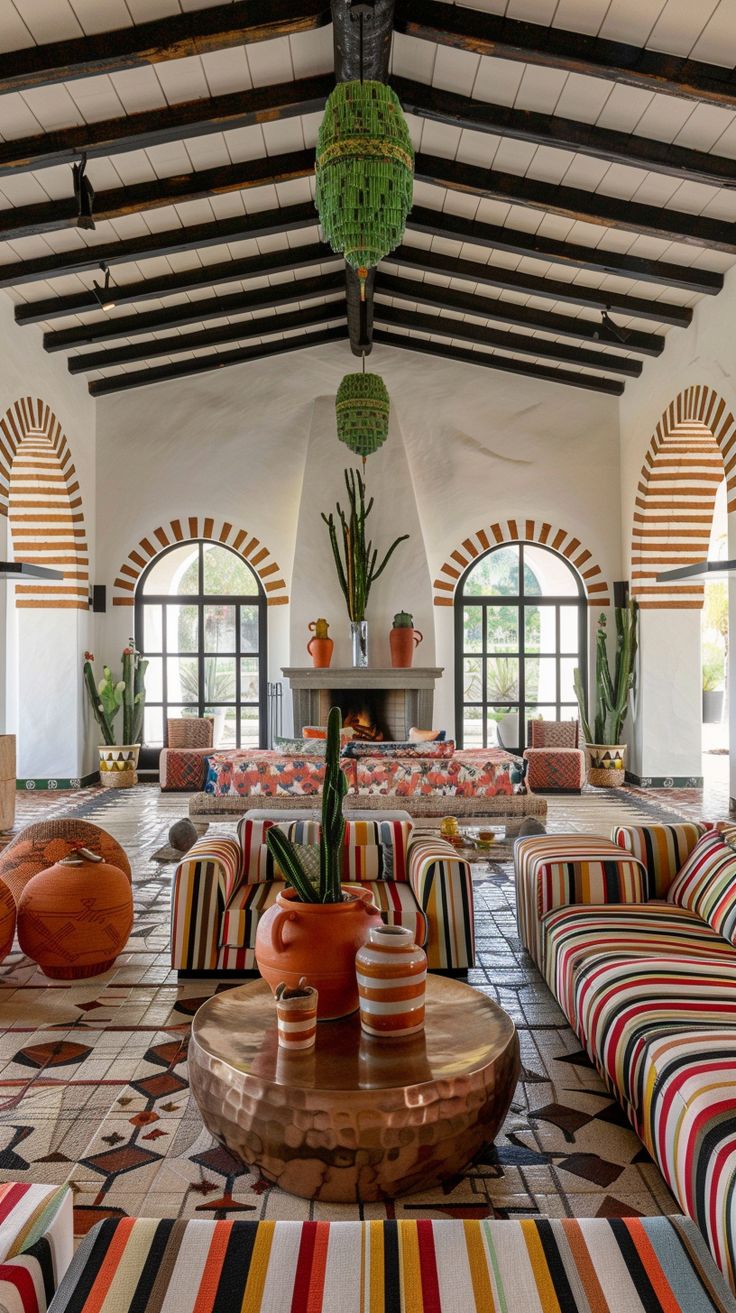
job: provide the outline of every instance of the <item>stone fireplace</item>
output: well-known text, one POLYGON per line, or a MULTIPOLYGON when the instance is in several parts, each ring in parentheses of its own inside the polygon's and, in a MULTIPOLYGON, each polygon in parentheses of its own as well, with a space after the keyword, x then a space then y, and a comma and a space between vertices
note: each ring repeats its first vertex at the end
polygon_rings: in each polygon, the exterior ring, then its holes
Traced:
POLYGON ((405 740, 412 726, 432 728, 435 683, 443 673, 442 668, 376 669, 334 668, 324 669, 287 667, 281 670, 292 691, 294 735, 299 736, 305 725, 325 725, 330 705, 340 705, 344 719, 351 717, 362 723, 367 732, 361 733, 361 725, 353 723, 357 736, 374 740, 405 740))

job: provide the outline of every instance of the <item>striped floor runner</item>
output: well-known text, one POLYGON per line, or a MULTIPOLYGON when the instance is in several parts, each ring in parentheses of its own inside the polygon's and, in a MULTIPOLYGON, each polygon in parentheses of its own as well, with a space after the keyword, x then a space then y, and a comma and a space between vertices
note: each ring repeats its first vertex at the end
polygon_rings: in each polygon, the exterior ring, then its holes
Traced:
POLYGON ((684 1218, 602 1220, 297 1222, 110 1220, 100 1223, 85 1239, 53 1303, 52 1313, 256 1313, 680 1313, 736 1313, 736 1303, 706 1252, 699 1232, 684 1218))

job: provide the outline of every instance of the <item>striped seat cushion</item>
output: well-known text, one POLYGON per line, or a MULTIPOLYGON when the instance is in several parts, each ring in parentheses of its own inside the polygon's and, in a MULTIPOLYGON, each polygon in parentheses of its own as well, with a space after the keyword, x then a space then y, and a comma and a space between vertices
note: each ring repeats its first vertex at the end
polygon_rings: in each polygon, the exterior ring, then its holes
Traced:
POLYGON ((280 1222, 132 1219, 103 1221, 85 1238, 57 1297, 53 1313, 211 1313, 678 1313, 734 1313, 736 1306, 696 1230, 684 1217, 635 1218, 498 1221, 464 1220, 338 1221, 280 1222))
MULTIPOLYGON (((406 881, 408 848, 414 825, 410 818, 404 820, 379 818, 366 820, 346 820, 343 844, 342 879, 356 881, 406 881)), ((307 844, 319 843, 321 829, 319 821, 308 819, 252 819, 246 815, 239 824, 238 834, 243 854, 242 874, 248 884, 282 878, 279 868, 275 866, 266 841, 267 831, 276 824, 294 843, 307 844)))
POLYGON ((549 914, 543 922, 545 971, 547 982, 569 1018, 573 1016, 575 981, 584 960, 608 954, 653 957, 665 952, 686 956, 703 956, 734 961, 733 948, 697 915, 683 908, 663 902, 651 902, 630 906, 576 906, 559 909, 549 914))
POLYGON ((0 1308, 5 1313, 45 1313, 57 1288, 71 1261, 73 1252, 73 1232, 72 1193, 70 1187, 19 1183, 0 1184, 0 1308))
POLYGON ((628 851, 643 863, 649 875, 648 896, 652 898, 664 898, 670 886, 700 838, 711 827, 706 823, 686 822, 675 824, 626 825, 615 827, 612 833, 613 841, 628 851))
POLYGON ((695 846, 677 878, 668 891, 668 900, 674 904, 685 907, 702 917, 715 930, 732 943, 736 943, 736 845, 721 832, 714 830, 705 833, 695 846))
MULTIPOLYGON (((271 881, 239 886, 224 912, 221 945, 233 948, 253 948, 259 920, 276 899, 283 886, 282 881, 271 881)), ((381 910, 384 921, 388 924, 400 925, 411 930, 418 944, 423 947, 427 938, 427 921, 416 900, 409 885, 401 882, 374 881, 374 882, 343 883, 343 890, 365 891, 366 887, 370 889, 373 903, 381 910)))
POLYGON ((584 960, 576 973, 571 1021, 604 1078, 616 1089, 634 1112, 641 1106, 646 1045, 664 1032, 692 1028, 708 1029, 736 1026, 736 956, 730 962, 722 956, 704 957, 672 955, 646 958, 620 955, 615 952, 584 960))
POLYGON ((639 1111, 637 1130, 657 1162, 681 1207, 699 1225, 720 1268, 726 1275, 732 1287, 736 1286, 736 1028, 724 1030, 687 1030, 659 1035, 648 1043, 643 1065, 643 1096, 639 1111))

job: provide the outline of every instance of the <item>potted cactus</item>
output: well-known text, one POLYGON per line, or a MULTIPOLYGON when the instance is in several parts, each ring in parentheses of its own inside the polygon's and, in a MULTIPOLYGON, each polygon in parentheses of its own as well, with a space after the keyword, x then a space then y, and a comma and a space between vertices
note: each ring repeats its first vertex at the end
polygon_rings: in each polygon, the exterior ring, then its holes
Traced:
POLYGON ((635 684, 635 661, 637 649, 637 603, 632 600, 626 606, 614 608, 616 628, 616 653, 614 673, 611 673, 608 654, 606 618, 603 612, 599 617, 596 648, 596 711, 592 730, 587 708, 587 700, 580 671, 574 671, 574 683, 589 760, 588 782, 597 787, 619 787, 625 782, 625 757, 626 745, 621 743, 622 730, 629 711, 630 699, 635 684))
POLYGON ((348 783, 340 764, 342 718, 339 708, 331 707, 327 725, 318 871, 312 876, 308 868, 311 851, 293 842, 276 823, 267 832, 266 841, 275 866, 290 887, 279 893, 274 904, 258 922, 255 947, 256 962, 262 975, 274 991, 281 982, 293 989, 303 976, 318 992, 318 1020, 333 1019, 350 1014, 359 1007, 354 955, 366 940, 370 929, 383 923, 379 911, 372 903, 369 889, 359 894, 344 894, 341 885, 344 831, 342 806, 348 783))
POLYGON ((414 628, 412 613, 402 611, 395 614, 392 628, 389 633, 392 667, 397 668, 407 668, 412 667, 415 649, 423 640, 423 636, 420 631, 414 628))
POLYGON ((137 783, 137 765, 142 732, 145 703, 145 677, 148 661, 142 658, 132 639, 122 653, 122 677, 116 682, 108 665, 103 666, 103 676, 98 682, 95 678, 92 663, 94 657, 91 652, 85 652, 83 677, 95 718, 100 728, 104 742, 98 749, 99 757, 100 781, 106 787, 131 787, 137 783), (123 743, 116 743, 115 722, 122 707, 123 714, 123 743))
POLYGON ((342 535, 342 555, 334 513, 321 515, 328 529, 339 583, 346 601, 350 622, 353 666, 359 668, 368 666, 368 639, 365 615, 370 589, 385 569, 397 546, 410 535, 404 534, 397 538, 386 552, 379 567, 378 550, 369 539, 366 543, 365 530, 366 522, 374 503, 372 496, 366 506, 365 498, 365 483, 358 471, 345 469, 344 475, 350 506, 349 514, 345 514, 338 501, 336 508, 342 535))

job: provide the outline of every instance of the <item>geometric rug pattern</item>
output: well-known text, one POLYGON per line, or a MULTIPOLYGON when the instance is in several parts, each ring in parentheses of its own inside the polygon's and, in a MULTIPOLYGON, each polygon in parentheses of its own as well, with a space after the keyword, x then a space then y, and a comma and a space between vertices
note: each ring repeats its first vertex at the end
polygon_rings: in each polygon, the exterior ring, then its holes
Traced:
MULTIPOLYGON (((0 965, 0 1180, 72 1183, 78 1236, 107 1216, 258 1219, 385 1218, 497 1218, 647 1215, 678 1210, 659 1173, 600 1080, 517 938, 510 863, 484 860, 473 866, 478 962, 468 982, 500 1002, 519 1028, 523 1071, 503 1132, 466 1174, 424 1194, 360 1206, 312 1203, 287 1194, 244 1170, 204 1129, 187 1081, 187 1044, 192 1015, 206 996, 229 986, 213 980, 178 983, 168 964, 169 899, 173 867, 151 860, 174 818, 186 812, 186 800, 144 785, 130 791, 86 790, 69 793, 19 795, 18 825, 59 815, 82 815, 108 829, 126 848, 134 874, 135 928, 126 950, 111 971, 91 981, 51 981, 18 952, 0 965)), ((549 799, 549 829, 606 834, 613 823, 673 816, 663 795, 627 790, 549 799)), ((234 833, 234 822, 212 824, 211 833, 234 833)), ((696 811, 698 798, 677 800, 696 811)))

